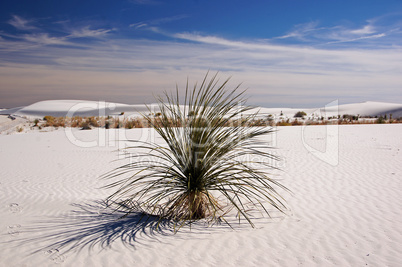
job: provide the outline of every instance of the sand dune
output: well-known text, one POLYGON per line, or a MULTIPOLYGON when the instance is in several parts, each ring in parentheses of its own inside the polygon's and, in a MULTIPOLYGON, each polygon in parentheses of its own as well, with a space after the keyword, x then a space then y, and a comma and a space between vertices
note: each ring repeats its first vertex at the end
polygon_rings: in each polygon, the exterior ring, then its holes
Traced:
POLYGON ((272 139, 276 148, 273 152, 284 158, 278 165, 282 170, 272 173, 294 192, 284 195, 290 208, 287 215, 275 213, 269 218, 256 214, 255 220, 256 228, 252 229, 247 224, 235 225, 234 231, 225 225, 208 228, 200 222, 190 229, 186 227, 175 236, 168 227, 161 233, 150 232, 146 226, 150 224, 133 215, 123 220, 116 220, 119 215, 104 208, 101 201, 111 192, 100 188, 104 182, 97 177, 122 163, 112 161, 118 158, 116 149, 124 145, 124 141, 115 142, 116 138, 141 139, 152 138, 154 133, 150 129, 112 130, 97 129, 90 131, 70 130, 75 139, 84 142, 94 142, 88 147, 81 147, 63 130, 46 133, 17 134, 0 136, 0 160, 1 164, 0 199, 2 206, 0 210, 0 266, 145 266, 367 266, 399 266, 402 255, 402 211, 401 207, 402 155, 401 124, 381 125, 341 125, 336 132, 325 126, 310 126, 280 127, 272 139), (335 153, 337 161, 331 163, 319 157, 320 153, 335 153), (329 149, 327 145, 334 138, 339 141, 338 147, 329 149))
POLYGON ((18 116, 33 117, 37 117, 41 118, 47 115, 58 117, 61 116, 67 116, 71 117, 76 116, 99 116, 118 115, 124 112, 140 115, 139 112, 144 112, 148 109, 143 105, 130 105, 100 101, 72 100, 48 100, 46 101, 42 101, 23 107, 0 111, 0 114, 9 114, 18 116))
MULTIPOLYGON (((17 116, 32 117, 37 117, 41 118, 46 115, 57 116, 99 116, 118 115, 124 112, 128 116, 140 116, 141 112, 149 113, 145 105, 131 105, 98 101, 72 100, 49 100, 47 101, 41 101, 25 107, 21 107, 5 110, 1 110, 0 114, 12 114, 17 116)), ((394 118, 402 117, 402 104, 375 102, 366 102, 362 103, 337 105, 333 104, 327 107, 307 108, 259 108, 261 116, 266 116, 270 114, 276 117, 293 118, 296 112, 301 111, 306 112, 309 116, 330 117, 344 114, 366 116, 376 116, 393 114, 394 118)), ((155 112, 157 107, 150 104, 150 108, 155 108, 155 112)))

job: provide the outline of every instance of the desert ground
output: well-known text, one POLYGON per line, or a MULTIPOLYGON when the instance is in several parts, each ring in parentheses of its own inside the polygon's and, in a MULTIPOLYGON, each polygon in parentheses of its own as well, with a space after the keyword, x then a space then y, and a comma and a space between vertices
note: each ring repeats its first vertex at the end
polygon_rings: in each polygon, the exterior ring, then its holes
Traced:
POLYGON ((253 228, 244 220, 238 225, 234 216, 228 215, 228 220, 233 223, 233 229, 225 224, 209 227, 202 222, 195 223, 190 227, 185 226, 175 234, 171 228, 163 225, 160 231, 152 231, 149 224, 134 214, 119 220, 122 215, 105 208, 102 202, 111 192, 101 187, 106 184, 99 176, 130 160, 116 150, 126 147, 126 139, 161 141, 151 129, 97 129, 82 131, 78 129, 62 128, 49 132, 12 133, 0 135, 0 160, 1 164, 0 187, 0 266, 243 266, 400 266, 402 255, 402 165, 402 124, 375 124, 371 125, 344 125, 280 127, 266 140, 272 147, 271 152, 283 160, 271 163, 281 170, 266 170, 293 192, 281 192, 289 209, 285 214, 272 210, 271 218, 255 212, 253 228))

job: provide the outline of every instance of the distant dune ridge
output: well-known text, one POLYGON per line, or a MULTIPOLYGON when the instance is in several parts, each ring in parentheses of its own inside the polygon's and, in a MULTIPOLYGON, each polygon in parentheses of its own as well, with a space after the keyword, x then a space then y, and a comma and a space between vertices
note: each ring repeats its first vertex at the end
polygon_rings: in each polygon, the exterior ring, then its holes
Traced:
MULTIPOLYGON (((28 117, 42 117, 48 115, 57 117, 72 116, 101 116, 118 115, 123 112, 127 115, 136 116, 140 116, 140 113, 149 111, 145 105, 132 105, 99 101, 73 100, 48 100, 39 102, 23 107, 18 107, 4 110, 0 110, 0 115, 12 115, 28 117)), ((394 118, 402 117, 402 104, 369 101, 367 102, 350 104, 334 105, 327 107, 307 108, 259 108, 261 116, 273 115, 274 116, 293 117, 296 112, 303 111, 309 116, 313 115, 318 116, 329 117, 346 114, 350 115, 371 116, 379 116, 392 114, 394 118)))
POLYGON ((0 114, 7 115, 13 115, 29 117, 42 117, 47 115, 56 117, 73 116, 99 116, 118 115, 123 112, 136 113, 147 111, 146 105, 129 105, 125 104, 100 101, 74 100, 48 100, 37 102, 28 106, 9 109, 0 111, 0 114))

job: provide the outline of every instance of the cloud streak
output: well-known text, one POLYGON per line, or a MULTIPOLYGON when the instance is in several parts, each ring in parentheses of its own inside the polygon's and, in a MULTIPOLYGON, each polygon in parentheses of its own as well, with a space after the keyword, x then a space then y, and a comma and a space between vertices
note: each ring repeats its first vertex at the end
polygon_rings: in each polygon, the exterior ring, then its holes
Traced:
POLYGON ((375 47, 379 45, 382 46, 387 45, 391 46, 396 44, 394 37, 401 39, 398 22, 393 21, 394 25, 389 25, 385 27, 381 23, 387 16, 371 19, 366 21, 366 24, 359 27, 353 27, 342 25, 337 25, 330 27, 320 27, 318 21, 311 22, 303 24, 296 25, 293 30, 284 35, 271 39, 274 40, 281 40, 285 41, 290 40, 296 40, 306 45, 323 46, 332 44, 353 43, 375 47), (379 38, 383 38, 382 42, 379 42, 379 38))
POLYGON ((187 15, 179 15, 175 16, 167 17, 162 18, 144 21, 139 22, 135 23, 129 25, 129 27, 137 29, 145 27, 148 27, 155 26, 172 22, 184 19, 188 17, 187 15))
POLYGON ((22 36, 22 38, 28 42, 33 43, 44 45, 66 45, 69 43, 65 41, 68 38, 63 37, 57 38, 59 37, 52 37, 48 35, 50 34, 44 33, 41 33, 37 34, 27 34, 22 36))
POLYGON ((8 23, 13 26, 17 29, 26 31, 27 30, 35 30, 38 28, 30 24, 34 23, 33 22, 33 20, 28 20, 16 15, 14 15, 13 14, 12 19, 9 20, 8 23))
POLYGON ((68 37, 74 38, 89 37, 93 38, 97 38, 105 36, 110 33, 116 30, 117 29, 101 29, 91 30, 89 25, 85 27, 80 29, 74 30, 72 32, 68 37))

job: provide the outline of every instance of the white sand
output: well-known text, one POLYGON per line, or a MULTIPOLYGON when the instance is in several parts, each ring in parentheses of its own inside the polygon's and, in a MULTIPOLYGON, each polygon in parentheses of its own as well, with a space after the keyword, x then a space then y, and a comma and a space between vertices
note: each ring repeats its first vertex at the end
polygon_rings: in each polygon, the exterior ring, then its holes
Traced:
MULTIPOLYGON (((47 115, 56 116, 99 116, 118 115, 124 112, 126 116, 140 116, 140 113, 149 113, 148 108, 144 105, 131 105, 98 101, 76 100, 48 100, 38 102, 25 107, 19 107, 6 110, 0 110, 0 114, 13 114, 17 116, 21 116, 31 118, 42 118, 47 115)), ((392 103, 376 102, 370 101, 361 103, 347 104, 341 104, 335 101, 323 107, 311 108, 258 108, 262 117, 270 115, 277 119, 282 119, 293 118, 297 111, 304 111, 310 119, 315 117, 319 118, 324 117, 326 118, 345 114, 365 116, 379 116, 393 114, 394 118, 402 117, 402 104, 392 103)), ((156 104, 149 104, 150 111, 154 113, 159 111, 156 104)))
MULTIPOLYGON (((198 224, 191 229, 184 228, 174 236, 167 228, 164 234, 143 232, 144 223, 136 223, 135 218, 116 222, 117 215, 103 209, 97 202, 107 196, 110 191, 98 189, 104 182, 97 177, 122 163, 112 161, 119 157, 114 150, 119 147, 108 140, 115 140, 114 129, 106 132, 73 130, 70 134, 80 141, 95 142, 95 146, 86 148, 76 146, 67 138, 64 130, 42 133, 0 135, 0 159, 1 165, 0 188, 0 237, 0 266, 241 266, 400 266, 402 255, 402 164, 402 124, 389 124, 385 125, 353 125, 339 126, 339 147, 331 148, 325 145, 338 139, 332 126, 284 127, 272 139, 278 148, 275 152, 286 159, 278 165, 284 171, 275 173, 294 193, 284 195, 291 210, 287 216, 273 212, 273 219, 259 217, 255 219, 256 229, 250 228, 246 222, 232 230, 224 225, 211 228, 198 224), (325 162, 324 152, 335 153, 335 161, 325 162)), ((149 135, 147 128, 124 131, 128 138, 141 139, 149 135)))
POLYGON ((24 118, 19 117, 15 117, 14 120, 10 119, 8 116, 4 115, 0 115, 0 134, 11 134, 17 132, 18 132, 19 127, 20 128, 25 130, 30 128, 30 121, 24 118))

